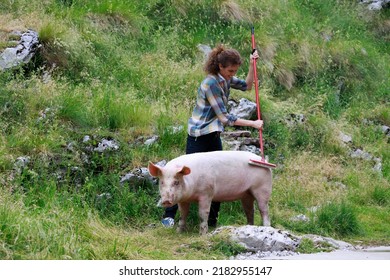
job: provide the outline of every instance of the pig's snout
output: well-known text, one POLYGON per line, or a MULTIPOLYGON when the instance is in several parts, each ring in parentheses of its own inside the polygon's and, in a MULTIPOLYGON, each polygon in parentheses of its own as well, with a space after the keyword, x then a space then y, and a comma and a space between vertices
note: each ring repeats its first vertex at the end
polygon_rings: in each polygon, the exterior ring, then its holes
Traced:
POLYGON ((172 201, 168 200, 163 200, 162 202, 162 206, 165 207, 169 207, 173 206, 173 205, 172 201))
POLYGON ((162 201, 161 203, 163 207, 170 207, 174 205, 173 200, 174 202, 174 195, 172 194, 168 194, 164 196, 162 196, 162 201))

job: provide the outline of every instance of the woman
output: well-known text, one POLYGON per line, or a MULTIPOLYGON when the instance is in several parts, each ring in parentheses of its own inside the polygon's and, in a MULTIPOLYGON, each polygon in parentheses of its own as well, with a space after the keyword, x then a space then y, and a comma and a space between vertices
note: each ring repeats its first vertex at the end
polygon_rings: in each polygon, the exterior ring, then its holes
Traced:
MULTIPOLYGON (((263 124, 262 120, 249 120, 241 119, 234 115, 227 112, 227 104, 231 88, 243 91, 251 90, 253 83, 253 66, 252 59, 257 59, 258 55, 256 50, 250 57, 249 70, 245 80, 240 79, 235 76, 242 62, 240 55, 235 49, 227 49, 221 45, 213 49, 208 58, 204 67, 207 76, 202 82, 199 88, 195 107, 191 117, 188 122, 188 133, 186 149, 186 154, 201 152, 206 152, 222 150, 222 143, 220 135, 226 125, 233 126, 249 126, 257 129, 261 129, 263 124)), ((166 208, 162 224, 166 226, 174 226, 174 218, 179 206, 175 205, 171 207, 166 208)), ((215 227, 217 223, 220 202, 212 202, 209 215, 208 221, 209 227, 215 227)))

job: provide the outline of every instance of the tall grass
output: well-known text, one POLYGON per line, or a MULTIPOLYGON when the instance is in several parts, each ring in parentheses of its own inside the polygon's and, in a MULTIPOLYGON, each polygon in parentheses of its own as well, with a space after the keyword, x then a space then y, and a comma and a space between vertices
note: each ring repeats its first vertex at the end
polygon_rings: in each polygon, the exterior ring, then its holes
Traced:
POLYGON ((317 215, 317 219, 316 222, 318 226, 324 234, 328 234, 334 232, 339 236, 355 235, 359 233, 360 227, 357 217, 356 213, 353 208, 344 203, 338 205, 338 204, 331 203, 322 208, 317 215))
POLYGON ((150 104, 137 100, 132 96, 131 92, 111 92, 119 89, 109 87, 104 89, 98 86, 93 88, 79 88, 75 93, 69 94, 64 94, 60 99, 61 107, 58 114, 62 118, 67 119, 78 125, 86 127, 90 126, 101 127, 113 130, 122 129, 129 129, 133 127, 140 129, 149 127, 150 122, 151 108, 150 104), (87 103, 84 101, 90 96, 87 103))
POLYGON ((332 235, 338 238, 352 238, 360 234, 364 234, 362 227, 357 215, 357 211, 350 205, 349 205, 344 202, 338 203, 332 202, 324 205, 315 212, 309 213, 310 221, 285 221, 285 224, 299 232, 310 232, 314 234, 326 236, 332 235))

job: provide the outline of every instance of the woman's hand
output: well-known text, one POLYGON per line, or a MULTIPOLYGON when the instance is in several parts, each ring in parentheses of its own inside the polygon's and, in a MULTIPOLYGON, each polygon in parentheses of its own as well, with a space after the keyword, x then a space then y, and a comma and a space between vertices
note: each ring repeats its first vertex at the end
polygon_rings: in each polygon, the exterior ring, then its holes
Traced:
POLYGON ((255 59, 257 60, 259 57, 257 50, 255 48, 254 52, 250 55, 250 60, 253 61, 251 60, 255 59))
POLYGON ((250 56, 250 60, 248 73, 246 79, 247 86, 247 90, 251 90, 253 85, 254 79, 253 59, 257 60, 259 57, 257 50, 255 49, 253 53, 250 56))
POLYGON ((263 121, 261 120, 255 120, 254 122, 253 120, 252 127, 257 129, 259 130, 262 129, 263 125, 263 121))
POLYGON ((238 118, 234 123, 235 126, 247 126, 252 127, 258 129, 258 130, 262 128, 263 124, 263 121, 261 120, 254 120, 256 121, 250 120, 242 119, 238 118))

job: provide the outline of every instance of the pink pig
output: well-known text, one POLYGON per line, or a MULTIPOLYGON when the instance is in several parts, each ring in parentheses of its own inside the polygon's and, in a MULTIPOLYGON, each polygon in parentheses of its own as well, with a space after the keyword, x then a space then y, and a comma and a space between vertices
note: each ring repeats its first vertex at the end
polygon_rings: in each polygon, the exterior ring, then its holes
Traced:
POLYGON ((182 232, 186 226, 186 219, 188 215, 191 202, 198 202, 199 206, 200 226, 200 234, 206 234, 208 230, 207 222, 212 200, 221 202, 228 201, 241 200, 247 219, 247 223, 253 225, 254 221, 254 201, 257 201, 264 226, 270 226, 268 210, 268 204, 272 190, 272 173, 270 169, 261 167, 253 166, 248 163, 250 159, 261 160, 261 158, 253 153, 242 151, 214 151, 216 152, 197 153, 180 156, 168 162, 165 167, 161 167, 149 162, 148 170, 151 175, 159 178, 159 188, 163 206, 168 207, 178 204, 181 215, 180 216, 178 232, 182 232))

